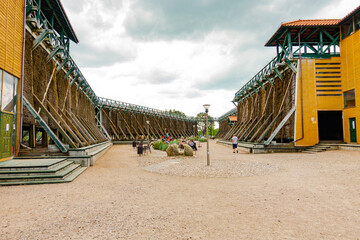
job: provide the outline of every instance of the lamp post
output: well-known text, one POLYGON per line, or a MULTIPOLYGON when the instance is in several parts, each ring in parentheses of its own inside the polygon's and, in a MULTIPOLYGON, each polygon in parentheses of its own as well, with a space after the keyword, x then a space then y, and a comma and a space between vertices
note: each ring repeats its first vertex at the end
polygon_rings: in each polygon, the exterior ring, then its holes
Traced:
POLYGON ((197 133, 196 135, 195 125, 193 125, 194 138, 195 136, 196 138, 197 133))
POLYGON ((146 120, 147 126, 147 132, 148 138, 150 141, 149 130, 149 125, 150 121, 148 120, 146 120))
POLYGON ((210 105, 211 104, 204 104, 203 107, 205 108, 206 118, 206 122, 205 127, 206 127, 207 143, 207 166, 211 165, 210 164, 210 160, 209 145, 209 140, 208 125, 208 112, 210 105))

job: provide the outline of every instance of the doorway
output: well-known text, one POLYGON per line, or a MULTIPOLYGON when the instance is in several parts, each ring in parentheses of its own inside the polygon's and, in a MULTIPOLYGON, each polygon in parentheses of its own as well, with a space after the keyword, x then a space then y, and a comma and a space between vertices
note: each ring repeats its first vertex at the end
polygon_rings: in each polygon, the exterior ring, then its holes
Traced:
POLYGON ((343 126, 342 115, 342 111, 318 111, 318 119, 319 139, 320 141, 325 140, 339 141, 343 141, 343 126))
POLYGON ((351 118, 349 119, 350 123, 350 142, 356 143, 357 142, 356 129, 356 118, 351 118))

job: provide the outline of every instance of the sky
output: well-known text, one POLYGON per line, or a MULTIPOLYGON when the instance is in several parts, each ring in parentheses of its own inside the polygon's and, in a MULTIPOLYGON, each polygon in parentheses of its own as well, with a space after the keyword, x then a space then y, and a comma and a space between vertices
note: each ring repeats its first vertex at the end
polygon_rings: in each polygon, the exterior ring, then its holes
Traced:
POLYGON ((183 112, 190 117, 204 111, 203 104, 211 104, 209 111, 210 116, 218 117, 235 107, 232 101, 235 93, 275 56, 277 49, 263 46, 282 23, 300 19, 317 19, 342 18, 360 5, 360 0, 256 0, 119 0, 61 0, 73 28, 80 42, 79 44, 71 44, 70 53, 94 91, 98 96, 164 110, 175 109, 183 112))

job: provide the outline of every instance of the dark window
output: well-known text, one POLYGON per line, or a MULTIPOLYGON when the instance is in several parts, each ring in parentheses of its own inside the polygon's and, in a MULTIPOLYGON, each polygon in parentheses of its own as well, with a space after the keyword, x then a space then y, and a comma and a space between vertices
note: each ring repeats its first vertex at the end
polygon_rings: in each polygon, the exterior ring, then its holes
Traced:
POLYGON ((344 106, 345 108, 350 107, 355 107, 355 90, 353 90, 355 89, 344 92, 344 106))

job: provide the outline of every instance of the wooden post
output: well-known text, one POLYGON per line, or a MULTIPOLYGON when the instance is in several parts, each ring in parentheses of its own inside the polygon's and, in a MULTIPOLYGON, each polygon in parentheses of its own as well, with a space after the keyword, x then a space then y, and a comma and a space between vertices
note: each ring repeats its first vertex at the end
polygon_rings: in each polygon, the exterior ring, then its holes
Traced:
POLYGON ((35 148, 36 146, 36 132, 35 125, 31 125, 29 129, 29 145, 31 148, 35 148))
POLYGON ((42 146, 44 147, 48 147, 49 143, 49 140, 47 132, 43 129, 42 130, 42 146))

